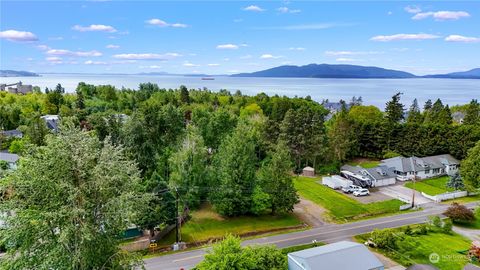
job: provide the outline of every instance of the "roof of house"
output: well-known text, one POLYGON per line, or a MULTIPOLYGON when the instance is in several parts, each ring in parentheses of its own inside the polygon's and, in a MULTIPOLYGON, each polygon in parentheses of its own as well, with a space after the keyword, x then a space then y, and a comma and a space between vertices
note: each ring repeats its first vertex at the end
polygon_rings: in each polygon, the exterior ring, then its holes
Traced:
POLYGON ((367 177, 372 180, 381 180, 390 178, 394 178, 397 176, 394 172, 393 168, 384 165, 380 165, 376 167, 372 168, 365 168, 358 166, 345 165, 341 167, 341 171, 348 171, 358 175, 363 177, 361 178, 367 177))
POLYGON ((314 171, 314 168, 308 166, 304 168, 303 169, 303 170, 308 171, 314 171))
POLYGON ((18 161, 19 157, 17 154, 13 154, 5 152, 0 152, 0 160, 6 161, 6 162, 10 163, 14 163, 18 161))
POLYGON ((0 131, 0 133, 8 137, 16 137, 20 138, 23 137, 23 133, 21 131, 17 130, 9 130, 5 131, 0 131))
POLYGON ((359 270, 375 269, 376 268, 383 267, 383 265, 364 245, 348 241, 339 242, 322 246, 291 253, 287 256, 292 260, 294 260, 306 269, 316 270, 325 269, 359 270))
POLYGON ((45 122, 47 126, 50 130, 57 131, 58 131, 58 126, 59 116, 57 115, 45 115, 41 117, 45 122))
POLYGON ((442 155, 430 156, 421 158, 417 157, 411 157, 407 158, 401 156, 382 160, 382 164, 386 166, 395 168, 395 170, 403 172, 417 171, 421 171, 429 169, 442 168, 446 165, 459 164, 459 161, 449 154, 444 154, 442 155))

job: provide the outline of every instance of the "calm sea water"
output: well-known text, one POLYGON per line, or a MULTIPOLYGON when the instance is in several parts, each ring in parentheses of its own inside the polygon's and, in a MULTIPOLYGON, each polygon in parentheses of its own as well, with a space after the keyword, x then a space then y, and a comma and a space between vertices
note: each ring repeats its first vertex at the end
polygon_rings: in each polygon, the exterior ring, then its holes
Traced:
POLYGON ((80 81, 95 85, 108 84, 118 87, 137 89, 139 84, 145 82, 157 83, 161 88, 176 88, 182 84, 190 88, 201 88, 205 87, 213 91, 217 91, 221 89, 227 89, 233 93, 238 90, 245 94, 252 95, 263 92, 269 95, 279 94, 291 97, 295 96, 304 97, 309 95, 315 100, 321 102, 324 98, 334 102, 341 99, 349 100, 354 96, 362 96, 365 105, 373 105, 384 108, 386 102, 397 92, 403 92, 402 101, 407 108, 415 97, 422 104, 427 100, 440 98, 444 103, 452 105, 468 103, 472 98, 480 99, 480 80, 448 79, 323 79, 301 78, 249 78, 227 77, 215 77, 215 80, 202 80, 198 77, 170 76, 120 75, 53 74, 44 74, 40 77, 30 77, 0 78, 0 83, 12 83, 20 80, 25 84, 30 84, 40 86, 42 90, 46 87, 53 88, 57 83, 61 83, 65 88, 67 92, 73 92, 80 81))

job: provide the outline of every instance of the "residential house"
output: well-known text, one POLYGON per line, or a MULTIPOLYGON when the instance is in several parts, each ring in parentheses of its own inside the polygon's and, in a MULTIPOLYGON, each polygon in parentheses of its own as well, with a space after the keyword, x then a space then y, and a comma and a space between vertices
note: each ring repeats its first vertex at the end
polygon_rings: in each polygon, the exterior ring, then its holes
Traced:
POLYGON ((303 250, 302 251, 294 252, 288 254, 288 270, 328 270, 332 269, 351 270, 384 270, 384 266, 375 255, 371 253, 367 247, 361 244, 348 241, 339 242, 322 246, 303 250))
POLYGON ((16 154, 14 154, 6 152, 0 152, 0 161, 3 161, 7 163, 9 169, 13 170, 17 168, 17 162, 19 158, 20 157, 16 154))
POLYGON ((397 180, 403 181, 413 179, 415 174, 418 179, 423 179, 445 175, 452 175, 459 171, 460 162, 449 154, 445 154, 441 155, 431 156, 421 158, 419 157, 411 157, 407 158, 402 156, 383 160, 381 164, 385 166, 393 168, 394 171, 397 176, 397 180))
POLYGON ((45 121, 47 128, 54 132, 58 132, 58 128, 59 122, 60 120, 59 115, 45 115, 40 117, 45 121))
POLYGON ((354 184, 363 187, 377 187, 395 184, 396 180, 396 175, 393 169, 387 166, 383 166, 383 165, 372 168, 365 168, 358 166, 345 165, 341 167, 341 174, 346 178, 353 181, 354 184))
POLYGON ((23 133, 21 131, 17 130, 7 130, 5 131, 0 131, 0 134, 8 138, 21 138, 23 137, 23 133))
POLYGON ((464 124, 463 123, 465 117, 465 114, 464 113, 460 111, 455 111, 457 112, 453 112, 452 115, 453 122, 460 124, 464 124))

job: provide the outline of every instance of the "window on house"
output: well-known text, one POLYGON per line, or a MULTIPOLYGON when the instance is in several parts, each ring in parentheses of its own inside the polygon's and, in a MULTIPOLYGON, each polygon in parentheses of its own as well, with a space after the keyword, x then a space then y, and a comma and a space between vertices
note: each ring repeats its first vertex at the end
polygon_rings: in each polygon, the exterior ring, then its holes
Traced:
POLYGON ((429 174, 430 172, 429 168, 428 170, 425 170, 425 174, 429 174))

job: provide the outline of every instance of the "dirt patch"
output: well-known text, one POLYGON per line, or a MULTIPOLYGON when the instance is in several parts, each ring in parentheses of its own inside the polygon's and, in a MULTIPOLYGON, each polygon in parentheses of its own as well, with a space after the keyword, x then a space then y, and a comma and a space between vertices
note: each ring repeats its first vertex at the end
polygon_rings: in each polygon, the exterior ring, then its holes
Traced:
POLYGON ((298 216, 302 220, 312 227, 319 227, 329 223, 324 218, 326 210, 309 200, 300 197, 300 202, 294 206, 294 214, 298 216))

